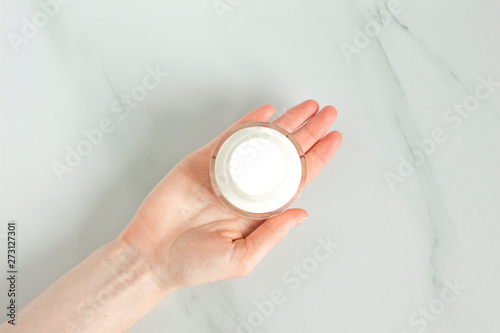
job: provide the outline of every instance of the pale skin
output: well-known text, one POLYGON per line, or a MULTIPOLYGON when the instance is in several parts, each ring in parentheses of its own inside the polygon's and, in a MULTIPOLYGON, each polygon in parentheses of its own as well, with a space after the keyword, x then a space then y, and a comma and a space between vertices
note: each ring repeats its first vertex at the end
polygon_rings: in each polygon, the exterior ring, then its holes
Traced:
MULTIPOLYGON (((0 327, 1 332, 124 332, 142 318, 170 293, 178 289, 231 278, 243 277, 250 273, 267 253, 282 240, 291 229, 306 219, 308 215, 305 210, 294 208, 266 220, 251 220, 236 215, 223 206, 212 190, 209 175, 209 163, 215 144, 224 133, 179 162, 157 185, 141 204, 131 222, 116 239, 104 245, 60 278, 17 314, 15 327, 5 322, 0 327)), ((306 186, 315 178, 341 145, 342 135, 336 131, 327 133, 337 117, 337 110, 330 105, 320 109, 316 101, 308 100, 290 109, 273 122, 293 134, 305 152, 308 170, 306 181, 306 186)), ((274 108, 268 104, 248 113, 228 129, 242 123, 254 121, 269 121, 274 113, 274 108)))

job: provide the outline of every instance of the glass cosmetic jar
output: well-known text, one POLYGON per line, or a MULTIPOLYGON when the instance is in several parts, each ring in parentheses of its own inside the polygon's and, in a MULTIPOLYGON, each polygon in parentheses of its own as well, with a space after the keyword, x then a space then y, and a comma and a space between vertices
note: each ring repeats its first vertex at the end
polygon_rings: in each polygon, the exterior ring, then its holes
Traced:
POLYGON ((297 199, 305 185, 307 169, 305 156, 299 144, 293 136, 281 127, 267 122, 249 122, 237 126, 224 135, 217 144, 212 154, 210 166, 210 178, 214 191, 223 204, 234 213, 247 218, 258 219, 268 218, 284 211, 297 199))

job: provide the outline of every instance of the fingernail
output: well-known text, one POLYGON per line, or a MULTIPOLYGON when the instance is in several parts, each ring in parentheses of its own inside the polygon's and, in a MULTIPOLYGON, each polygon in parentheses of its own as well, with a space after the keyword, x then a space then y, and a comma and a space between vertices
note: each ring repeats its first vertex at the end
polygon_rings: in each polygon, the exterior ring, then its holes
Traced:
POLYGON ((299 225, 308 218, 308 216, 304 216, 306 217, 303 217, 296 222, 294 226, 295 227, 299 225))

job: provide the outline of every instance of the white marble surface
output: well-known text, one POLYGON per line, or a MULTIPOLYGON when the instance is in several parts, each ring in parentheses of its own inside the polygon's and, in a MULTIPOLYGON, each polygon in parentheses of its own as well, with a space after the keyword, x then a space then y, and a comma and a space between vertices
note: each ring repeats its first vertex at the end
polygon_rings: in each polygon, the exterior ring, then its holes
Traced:
MULTIPOLYGON (((400 6, 373 1, 254 1, 221 0, 227 10, 218 14, 212 0, 182 1, 71 1, 61 5, 45 25, 31 32, 26 22, 44 23, 38 1, 2 0, 0 11, 2 25, 1 54, 1 233, 9 219, 19 222, 19 306, 24 306, 66 271, 123 229, 148 191, 183 157, 212 138, 243 114, 263 104, 274 104, 278 113, 308 98, 316 99, 321 105, 334 104, 340 112, 334 128, 344 133, 344 144, 331 164, 295 203, 309 211, 310 219, 292 232, 248 277, 185 289, 172 294, 129 332, 397 332, 492 333, 500 331, 500 185, 500 85, 486 91, 481 78, 500 82, 500 2, 493 0, 401 0, 400 6), (82 132, 100 126, 114 129, 59 181, 52 163, 66 163, 67 146, 74 150, 86 138, 82 132), (135 106, 126 114, 116 99, 131 93, 148 95, 139 103, 121 101, 135 106), (149 71, 158 69, 166 74, 155 81, 146 79, 151 91, 140 88, 149 71), (282 292, 274 309, 260 309, 254 304, 265 301, 282 292), (314 251, 329 237, 337 245, 331 253, 314 251), (400 157, 407 160, 414 150, 416 169, 401 166, 400 157), (468 103, 475 111, 458 113, 453 106, 468 103), (466 288, 453 295, 447 286, 455 281, 466 288), (366 40, 355 31, 366 29, 379 32, 366 40), (294 273, 293 266, 305 266, 311 273, 294 273), (419 145, 424 141, 431 149, 425 158, 419 145), (341 48, 353 52, 348 61, 341 48), (474 106, 476 92, 482 99, 474 106), (387 175, 395 182, 391 187, 387 175), (253 324, 252 330, 241 328, 253 324)), ((6 286, 2 278, 2 301, 6 286)))

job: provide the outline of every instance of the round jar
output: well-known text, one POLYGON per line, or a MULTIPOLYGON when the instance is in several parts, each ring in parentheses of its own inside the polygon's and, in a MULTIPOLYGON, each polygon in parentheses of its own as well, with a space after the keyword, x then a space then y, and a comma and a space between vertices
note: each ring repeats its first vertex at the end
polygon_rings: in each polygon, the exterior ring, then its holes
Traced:
POLYGON ((281 127, 267 122, 249 122, 237 126, 224 135, 217 144, 211 157, 210 170, 210 176, 212 185, 216 194, 224 205, 235 213, 246 218, 263 219, 279 214, 288 208, 299 196, 305 184, 307 170, 305 156, 299 144, 293 136, 281 127))

